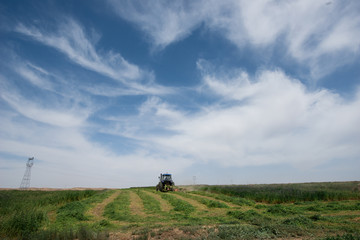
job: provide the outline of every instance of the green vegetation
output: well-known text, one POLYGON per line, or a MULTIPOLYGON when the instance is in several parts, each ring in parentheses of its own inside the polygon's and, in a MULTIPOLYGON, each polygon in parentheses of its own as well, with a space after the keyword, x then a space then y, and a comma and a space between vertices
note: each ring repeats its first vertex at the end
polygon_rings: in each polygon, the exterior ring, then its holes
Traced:
POLYGON ((111 236, 119 235, 123 238, 144 239, 151 237, 157 239, 194 239, 281 239, 296 238, 341 240, 360 239, 360 204, 358 182, 336 183, 235 186, 199 186, 196 191, 185 191, 161 193, 152 188, 136 188, 117 190, 91 191, 0 191, 0 239, 107 239, 111 236), (324 197, 318 197, 320 191, 324 197), (284 197, 280 196, 280 192, 284 193, 284 197), (310 201, 311 197, 317 200, 310 201))
POLYGON ((161 197, 166 200, 173 206, 175 211, 179 211, 184 213, 187 214, 191 213, 191 212, 195 211, 195 207, 190 204, 187 202, 177 198, 168 193, 163 193, 165 194, 161 194, 161 197))
POLYGON ((253 225, 262 225, 268 223, 266 222, 271 222, 272 219, 254 210, 248 210, 246 211, 228 211, 228 215, 240 220, 243 222, 250 223, 253 225))
POLYGON ((281 216, 288 215, 292 215, 301 212, 301 210, 295 206, 293 205, 286 205, 277 204, 269 206, 268 205, 267 211, 268 213, 276 215, 283 215, 281 216))
POLYGON ((254 200, 258 202, 277 203, 281 203, 301 201, 319 201, 342 200, 360 200, 359 187, 359 182, 337 182, 331 183, 313 183, 291 184, 272 184, 268 185, 264 184, 256 185, 241 185, 219 186, 205 186, 200 188, 200 190, 223 194, 231 196, 235 196, 254 200))
POLYGON ((107 196, 104 191, 95 191, 91 190, 79 191, 23 191, 14 190, 10 191, 0 191, 0 237, 8 237, 24 239, 37 238, 36 236, 46 228, 51 229, 46 231, 55 234, 59 234, 64 231, 71 232, 76 236, 79 229, 79 221, 83 221, 88 219, 84 214, 86 209, 88 209, 93 201, 92 198, 97 199, 104 198, 107 196), (68 230, 65 230, 61 223, 66 222, 68 230), (72 223, 67 222, 72 218, 72 223))
POLYGON ((222 194, 212 193, 205 191, 192 191, 193 194, 210 197, 227 202, 232 203, 236 205, 243 206, 253 206, 255 205, 255 201, 239 197, 234 196, 230 196, 222 194))
POLYGON ((190 194, 187 194, 179 192, 179 193, 176 194, 183 196, 183 197, 193 199, 197 201, 202 204, 206 205, 209 208, 228 208, 230 207, 221 202, 214 200, 208 199, 194 195, 190 194))
POLYGON ((61 207, 57 210, 57 221, 65 222, 72 221, 83 221, 88 220, 88 217, 85 216, 85 212, 86 208, 85 204, 79 201, 75 201, 67 204, 61 207))
POLYGON ((105 208, 104 215, 110 219, 112 220, 123 221, 130 221, 132 222, 136 221, 136 220, 132 214, 131 216, 130 205, 130 200, 129 191, 121 191, 121 192, 115 200, 107 205, 105 208))
POLYGON ((154 198, 150 196, 143 191, 138 191, 140 190, 136 191, 136 192, 142 200, 144 205, 145 211, 148 213, 157 213, 161 211, 160 203, 154 198))

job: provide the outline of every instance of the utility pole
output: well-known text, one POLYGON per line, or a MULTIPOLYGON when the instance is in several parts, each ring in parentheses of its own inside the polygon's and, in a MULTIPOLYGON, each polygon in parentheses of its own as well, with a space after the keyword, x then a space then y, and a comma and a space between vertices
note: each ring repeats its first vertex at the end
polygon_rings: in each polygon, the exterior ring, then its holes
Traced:
POLYGON ((34 162, 34 157, 31 157, 30 159, 29 157, 26 165, 26 170, 23 177, 20 187, 20 189, 28 189, 30 187, 31 171, 31 167, 32 167, 34 163, 33 160, 34 162))

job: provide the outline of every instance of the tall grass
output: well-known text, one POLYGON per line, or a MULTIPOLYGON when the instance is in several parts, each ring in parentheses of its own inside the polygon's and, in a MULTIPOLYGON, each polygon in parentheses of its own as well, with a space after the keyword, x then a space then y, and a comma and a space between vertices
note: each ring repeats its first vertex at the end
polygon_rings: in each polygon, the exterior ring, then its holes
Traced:
POLYGON ((38 208, 48 206, 52 206, 74 201, 78 201, 85 198, 95 195, 98 191, 91 190, 77 191, 70 191, 72 190, 64 191, 26 191, 13 190, 9 191, 0 191, 0 215, 5 215, 10 214, 19 209, 38 208))
MULTIPOLYGON (((81 200, 93 196, 100 192, 91 190, 79 191, 23 191, 14 190, 10 191, 0 191, 0 237, 12 237, 22 239, 30 238, 34 233, 40 231, 49 221, 47 215, 50 211, 54 211, 58 208, 62 210, 58 210, 59 216, 64 218, 67 215, 74 214, 68 209, 72 206, 64 207, 70 203, 74 204, 81 200), (61 211, 65 208, 68 211, 61 211), (65 203, 63 207, 59 207, 65 203)), ((77 216, 74 218, 78 219, 81 217, 77 216)))
POLYGON ((18 237, 22 239, 26 239, 34 232, 38 231, 42 227, 43 222, 47 220, 46 213, 40 210, 32 210, 20 210, 11 215, 8 219, 2 222, 0 230, 2 236, 18 237))
POLYGON ((245 185, 212 186, 204 186, 200 190, 224 194, 231 196, 235 196, 254 200, 258 202, 279 203, 303 201, 344 200, 356 200, 360 199, 360 193, 358 187, 359 182, 348 182, 344 183, 340 182, 334 183, 313 183, 291 184, 245 185))

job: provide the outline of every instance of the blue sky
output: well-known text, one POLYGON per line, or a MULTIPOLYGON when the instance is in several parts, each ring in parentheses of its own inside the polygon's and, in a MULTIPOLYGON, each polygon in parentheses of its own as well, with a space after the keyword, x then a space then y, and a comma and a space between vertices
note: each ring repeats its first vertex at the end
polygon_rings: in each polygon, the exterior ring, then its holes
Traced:
POLYGON ((18 187, 24 174, 27 157, 35 156, 31 185, 37 187, 123 187, 155 185, 159 172, 173 173, 176 184, 191 184, 195 175, 197 183, 216 184, 232 184, 359 180, 360 152, 360 5, 358 1, 319 0, 279 1, 207 1, 11 1, 0 2, 0 164, 0 187, 18 187))

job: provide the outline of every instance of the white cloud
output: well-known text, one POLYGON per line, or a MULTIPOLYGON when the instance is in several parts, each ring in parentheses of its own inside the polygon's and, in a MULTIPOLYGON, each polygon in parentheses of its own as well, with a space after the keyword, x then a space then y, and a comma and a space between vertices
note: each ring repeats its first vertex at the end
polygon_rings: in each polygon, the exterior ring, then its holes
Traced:
POLYGON ((125 19, 136 24, 140 28, 148 34, 156 47, 162 48, 172 43, 173 42, 183 38, 190 34, 191 32, 203 19, 200 2, 194 1, 187 2, 186 4, 178 1, 158 1, 148 2, 144 1, 140 2, 130 1, 125 1, 121 2, 110 0, 109 2, 111 6, 116 12, 118 14, 125 19))
MULTIPOLYGON (((105 124, 88 124, 87 117, 89 113, 87 108, 62 109, 56 108, 47 109, 43 105, 32 102, 10 91, 2 91, 2 98, 18 112, 1 109, 0 152, 23 157, 34 154, 38 161, 36 167, 39 171, 34 175, 36 186, 106 186, 110 187, 145 185, 156 181, 155 177, 159 172, 166 171, 181 174, 182 170, 195 164, 211 162, 219 165, 237 167, 253 165, 290 164, 299 168, 311 168, 330 161, 349 161, 359 157, 360 131, 357 127, 360 117, 360 92, 351 100, 346 100, 334 93, 325 90, 309 91, 300 81, 290 78, 280 70, 258 72, 255 76, 250 76, 243 70, 218 70, 204 60, 199 60, 198 65, 203 77, 202 91, 193 94, 216 95, 216 101, 200 110, 189 112, 181 111, 178 107, 158 97, 149 97, 138 109, 138 114, 133 116, 113 117, 104 117, 105 124), (119 153, 104 142, 96 140, 98 132, 120 136, 117 148, 126 149, 130 140, 135 147, 124 153, 119 153), (140 174, 144 177, 140 180, 132 177, 140 174), (24 119, 19 114, 34 121, 24 119), (94 181, 88 182, 89 177, 94 181), (40 178, 48 180, 43 182, 40 178)), ((10 167, 18 174, 19 182, 23 172, 13 160, 0 156, 1 165, 10 167)))
POLYGON ((49 73, 45 70, 41 68, 30 63, 26 64, 21 64, 17 63, 19 64, 13 68, 24 78, 28 80, 33 84, 38 87, 43 89, 53 91, 54 89, 52 84, 48 79, 49 73))
POLYGON ((129 63, 119 54, 111 52, 104 56, 100 56, 91 42, 87 37, 82 27, 78 23, 71 19, 65 19, 64 23, 61 23, 57 32, 46 33, 34 27, 28 27, 20 23, 16 28, 16 31, 31 37, 38 41, 55 48, 62 52, 74 62, 86 68, 106 75, 120 81, 125 81, 125 79, 134 79, 139 78, 140 74, 138 67, 129 63))
POLYGON ((194 2, 182 1, 170 2, 157 1, 149 3, 141 1, 121 2, 109 1, 118 15, 127 20, 134 23, 147 34, 151 37, 153 44, 157 47, 163 48, 172 43, 182 39, 189 35, 194 29, 202 24, 207 28, 224 36, 240 48, 246 47, 247 45, 263 48, 275 46, 278 41, 285 47, 284 54, 288 54, 301 63, 309 67, 313 78, 318 79, 345 63, 337 60, 345 54, 352 55, 358 54, 360 43, 360 19, 358 15, 360 4, 356 1, 349 1, 345 3, 338 1, 333 1, 329 5, 327 0, 315 1, 308 0, 288 1, 267 1, 263 0, 249 1, 228 0, 226 1, 198 1, 194 2))
POLYGON ((66 127, 70 127, 79 126, 83 124, 90 113, 90 111, 86 109, 79 109, 74 106, 69 109, 64 108, 63 110, 57 109, 47 108, 40 105, 30 100, 25 99, 18 94, 13 92, 5 91, 0 94, 1 98, 7 102, 10 106, 23 115, 33 120, 56 126, 66 127))
POLYGON ((226 166, 239 166, 281 164, 291 164, 295 166, 310 168, 331 161, 355 159, 359 157, 360 131, 357 127, 360 117, 360 93, 352 100, 346 100, 336 94, 326 90, 309 91, 300 81, 290 78, 279 70, 259 72, 255 77, 249 77, 245 72, 238 70, 225 76, 208 67, 206 71, 202 67, 204 84, 202 89, 209 94, 216 93, 219 98, 217 102, 196 113, 187 113, 176 110, 176 106, 172 106, 158 99, 150 98, 139 110, 139 114, 134 125, 128 124, 126 132, 127 136, 147 142, 148 146, 164 154, 186 157, 194 162, 213 162, 226 166), (165 133, 158 132, 150 129, 162 129, 165 133), (146 122, 145 126, 137 123, 146 122))
POLYGON ((106 52, 97 50, 92 41, 88 37, 82 26, 73 19, 68 18, 59 24, 57 31, 53 32, 48 32, 35 27, 18 24, 15 30, 20 33, 30 37, 37 41, 54 48, 66 55, 73 62, 87 69, 91 70, 115 80, 123 84, 127 88, 131 88, 137 91, 140 91, 146 94, 163 94, 171 91, 167 88, 156 85, 153 81, 153 74, 142 70, 137 66, 127 61, 118 53, 111 51, 106 52))
MULTIPOLYGON (((180 157, 172 158, 159 154, 154 153, 151 148, 145 148, 141 150, 136 149, 127 154, 118 154, 104 144, 91 138, 98 130, 96 126, 76 125, 69 126, 64 124, 48 124, 48 120, 29 121, 18 114, 10 111, 1 110, 0 118, 1 122, 0 129, 0 161, 5 170, 1 169, 1 187, 19 187, 15 185, 20 181, 26 164, 21 165, 16 161, 4 155, 22 157, 25 161, 30 155, 35 157, 35 164, 33 168, 32 186, 41 187, 72 187, 81 186, 116 187, 143 186, 156 181, 156 175, 162 171, 170 171, 177 172, 190 165, 189 160, 180 157), (142 178, 134 177, 141 174, 142 178), (88 135, 89 131, 93 134, 88 135), (7 174, 12 171, 11 175, 7 174)), ((54 111, 46 113, 56 117, 60 115, 54 111)), ((120 144, 118 148, 124 148, 120 144)))

